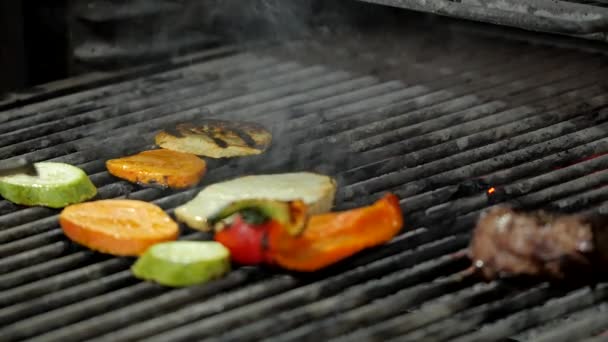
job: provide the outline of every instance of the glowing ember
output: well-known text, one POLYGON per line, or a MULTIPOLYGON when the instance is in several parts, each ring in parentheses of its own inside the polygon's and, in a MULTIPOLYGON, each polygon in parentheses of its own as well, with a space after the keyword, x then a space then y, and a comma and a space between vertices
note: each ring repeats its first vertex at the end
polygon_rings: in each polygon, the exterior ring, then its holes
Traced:
POLYGON ((495 193, 496 189, 493 187, 489 189, 488 189, 487 193, 491 195, 491 194, 495 193))

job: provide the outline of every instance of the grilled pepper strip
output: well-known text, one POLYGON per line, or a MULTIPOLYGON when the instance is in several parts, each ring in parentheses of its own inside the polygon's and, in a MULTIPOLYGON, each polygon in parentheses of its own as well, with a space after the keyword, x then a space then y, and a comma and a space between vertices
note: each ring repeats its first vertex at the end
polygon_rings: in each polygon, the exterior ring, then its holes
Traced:
POLYGON ((226 246, 230 250, 234 261, 244 264, 270 263, 278 265, 284 268, 299 271, 316 271, 348 257, 366 248, 379 245, 392 239, 401 229, 403 222, 401 210, 396 196, 389 194, 371 206, 340 212, 312 216, 303 232, 296 235, 275 219, 260 223, 246 222, 241 214, 237 214, 231 225, 216 233, 215 239, 226 246))
POLYGON ((403 219, 398 199, 395 195, 389 194, 372 205, 342 212, 322 214, 311 217, 305 230, 300 236, 294 237, 278 225, 271 225, 268 237, 268 245, 267 258, 284 268, 297 271, 316 271, 348 257, 364 249, 382 244, 389 241, 402 229, 403 219))

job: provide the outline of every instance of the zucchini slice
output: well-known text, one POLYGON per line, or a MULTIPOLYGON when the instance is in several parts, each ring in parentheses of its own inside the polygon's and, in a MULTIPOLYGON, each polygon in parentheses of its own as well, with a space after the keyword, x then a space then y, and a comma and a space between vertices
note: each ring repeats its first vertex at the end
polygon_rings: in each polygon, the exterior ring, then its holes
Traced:
POLYGON ((17 204, 31 206, 35 206, 39 205, 54 208, 61 208, 71 204, 82 202, 95 196, 97 192, 96 188, 83 170, 74 166, 62 163, 44 162, 34 164, 39 174, 37 176, 33 176, 22 174, 0 177, 0 194, 6 199, 17 204))
POLYGON ((159 243, 149 248, 136 262, 132 267, 133 274, 138 278, 157 282, 162 285, 173 287, 183 287, 197 284, 201 284, 220 277, 230 271, 230 254, 227 248, 219 243, 212 241, 175 241, 173 242, 159 243))

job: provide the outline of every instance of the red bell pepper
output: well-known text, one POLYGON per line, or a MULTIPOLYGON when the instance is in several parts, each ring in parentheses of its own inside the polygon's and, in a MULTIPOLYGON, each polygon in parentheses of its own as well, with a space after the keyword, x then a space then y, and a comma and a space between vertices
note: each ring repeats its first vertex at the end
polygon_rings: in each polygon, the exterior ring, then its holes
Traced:
POLYGON ((271 219, 263 223, 248 223, 238 214, 233 223, 216 233, 215 239, 226 246, 231 252, 234 261, 243 264, 275 264, 287 269, 299 271, 316 271, 348 257, 364 249, 382 244, 392 239, 402 229, 403 219, 397 196, 389 194, 372 205, 347 211, 311 216, 304 230, 300 234, 295 234, 276 221, 271 219))

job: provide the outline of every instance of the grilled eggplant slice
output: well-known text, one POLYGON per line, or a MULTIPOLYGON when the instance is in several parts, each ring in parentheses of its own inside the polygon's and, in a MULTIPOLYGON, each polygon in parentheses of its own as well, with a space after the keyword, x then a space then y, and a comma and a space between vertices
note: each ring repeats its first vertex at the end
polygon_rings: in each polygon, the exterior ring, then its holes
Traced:
POLYGON ((252 123, 236 122, 217 120, 205 120, 195 125, 187 123, 177 125, 176 130, 165 130, 158 133, 155 140, 157 145, 163 148, 180 152, 189 153, 214 158, 225 158, 260 154, 268 148, 272 139, 271 133, 262 126, 252 123))
POLYGON ((335 196, 336 188, 336 181, 328 176, 305 172, 294 173, 247 176, 211 185, 202 190, 194 199, 176 209, 175 214, 178 219, 192 228, 205 231, 212 229, 211 224, 220 217, 225 216, 225 211, 231 208, 236 203, 245 203, 249 200, 267 200, 287 202, 302 200, 307 206, 308 214, 313 215, 327 212, 332 208, 335 196))

